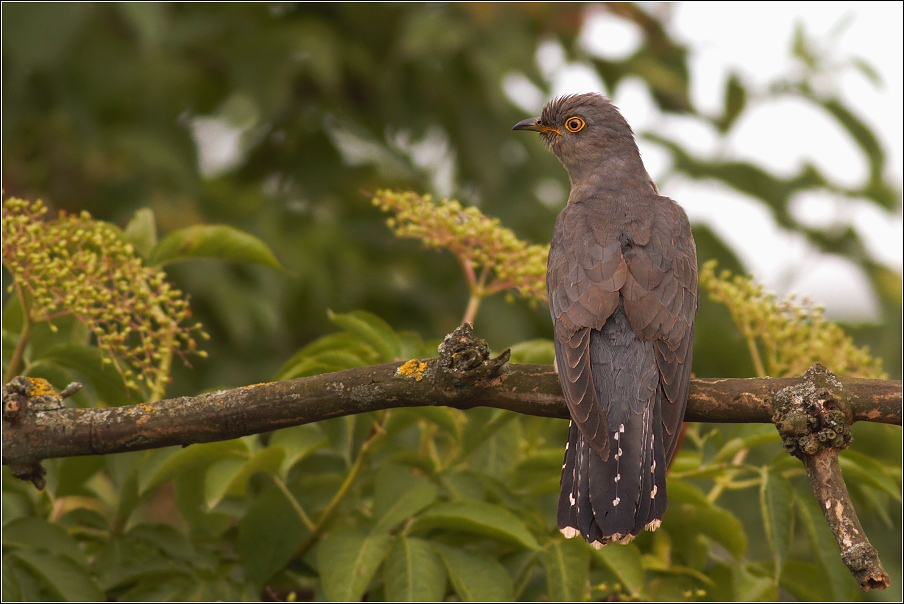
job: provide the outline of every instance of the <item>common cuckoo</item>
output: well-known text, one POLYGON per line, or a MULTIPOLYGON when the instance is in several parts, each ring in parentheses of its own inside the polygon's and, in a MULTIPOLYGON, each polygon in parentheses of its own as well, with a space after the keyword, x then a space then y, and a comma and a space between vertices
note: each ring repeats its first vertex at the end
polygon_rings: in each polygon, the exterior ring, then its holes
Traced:
POLYGON ((676 447, 688 397, 697 296, 697 268, 695 247, 687 215, 676 202, 659 194, 642 162, 632 129, 614 105, 600 93, 559 97, 546 105, 540 117, 521 121, 512 129, 536 131, 566 168, 572 185, 568 202, 556 221, 548 259, 547 286, 555 339, 555 355, 559 378, 572 420, 565 452, 558 509, 558 527, 568 539, 579 534, 597 549, 612 542, 628 543, 644 529, 657 530, 666 508, 666 471, 676 447))

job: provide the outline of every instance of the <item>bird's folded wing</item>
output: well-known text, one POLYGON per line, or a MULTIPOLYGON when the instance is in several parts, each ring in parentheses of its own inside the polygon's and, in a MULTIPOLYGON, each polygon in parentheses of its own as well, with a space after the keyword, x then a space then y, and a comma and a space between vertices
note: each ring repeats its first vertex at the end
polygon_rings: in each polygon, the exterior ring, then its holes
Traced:
POLYGON ((624 254, 628 270, 622 292, 625 310, 633 330, 641 339, 654 342, 661 387, 669 404, 662 404, 664 439, 669 453, 673 452, 676 433, 682 421, 690 379, 694 317, 697 309, 697 276, 696 253, 687 218, 679 207, 670 200, 663 198, 663 212, 658 213, 649 226, 648 237, 639 238, 624 254))
POLYGON ((607 421, 603 411, 607 406, 607 401, 599 401, 591 370, 590 347, 590 334, 592 329, 601 329, 618 305, 620 288, 624 285, 628 272, 617 238, 598 240, 590 228, 571 230, 579 235, 565 245, 554 245, 550 257, 547 278, 550 306, 555 326, 555 346, 561 385, 572 417, 584 436, 603 458, 607 459, 609 450, 607 421))

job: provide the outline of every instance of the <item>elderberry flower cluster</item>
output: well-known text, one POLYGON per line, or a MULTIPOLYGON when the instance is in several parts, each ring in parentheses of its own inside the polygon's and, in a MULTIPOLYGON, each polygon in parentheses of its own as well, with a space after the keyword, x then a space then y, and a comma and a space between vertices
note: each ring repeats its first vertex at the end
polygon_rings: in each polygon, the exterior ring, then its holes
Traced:
POLYGON ((443 199, 436 205, 430 195, 421 195, 411 192, 378 191, 372 202, 384 211, 393 213, 394 217, 387 219, 387 224, 398 237, 419 238, 427 247, 446 248, 457 257, 467 276, 472 288, 479 288, 482 296, 514 288, 523 297, 533 302, 546 301, 545 277, 548 246, 531 245, 520 239, 510 230, 501 226, 498 219, 487 217, 475 207, 463 207, 459 201, 443 199))
POLYGON ((4 201, 2 216, 2 261, 14 278, 12 288, 20 298, 30 323, 48 321, 54 331, 53 320, 72 314, 93 334, 106 363, 114 365, 129 388, 137 390, 144 386, 152 391, 161 390, 169 378, 170 357, 175 353, 185 361, 185 352, 207 355, 197 349, 196 337, 208 339, 200 324, 186 324, 191 315, 187 298, 167 282, 163 272, 144 265, 133 248, 113 225, 95 220, 86 212, 76 215, 60 212, 56 218, 48 217, 48 210, 41 201, 32 202, 12 198, 4 201))
POLYGON ((839 325, 825 320, 822 308, 809 304, 807 300, 798 303, 793 296, 789 300, 778 301, 773 294, 765 292, 762 286, 749 277, 733 276, 726 270, 716 275, 716 260, 703 264, 699 274, 700 287, 707 291, 711 300, 726 304, 734 321, 747 341, 757 372, 761 376, 782 377, 801 375, 815 362, 821 362, 838 374, 866 378, 886 378, 880 359, 872 357, 867 347, 857 348, 839 325))

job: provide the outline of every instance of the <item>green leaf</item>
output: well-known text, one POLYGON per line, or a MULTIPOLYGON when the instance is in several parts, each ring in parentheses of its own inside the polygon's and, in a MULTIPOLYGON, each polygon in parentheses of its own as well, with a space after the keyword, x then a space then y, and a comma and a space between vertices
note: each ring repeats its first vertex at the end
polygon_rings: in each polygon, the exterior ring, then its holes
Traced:
POLYGON ((377 533, 364 537, 354 528, 345 528, 334 532, 323 539, 318 548, 317 556, 322 586, 327 598, 332 601, 360 601, 374 575, 387 554, 392 537, 384 533, 377 533))
POLYGON ((175 491, 175 503, 191 534, 199 538, 212 539, 219 538, 226 530, 235 525, 236 517, 217 510, 208 510, 205 498, 205 482, 207 467, 199 466, 181 473, 172 480, 175 491))
POLYGON ((824 519, 818 505, 813 498, 795 497, 795 504, 797 517, 801 522, 806 532, 808 541, 813 558, 822 569, 832 593, 830 600, 842 601, 849 600, 851 595, 851 588, 854 584, 850 577, 849 572, 840 558, 837 544, 830 528, 824 519))
MULTIPOLYGON (((124 477, 119 488, 119 495, 114 518, 114 523, 118 525, 124 525, 131 514, 142 500, 142 498, 138 491, 138 470, 133 470, 124 477)), ((109 455, 107 461, 108 467, 115 467, 110 461, 109 457, 116 457, 109 455)))
POLYGON ((293 355, 283 366, 278 373, 276 379, 287 379, 283 375, 291 368, 306 360, 316 359, 323 352, 342 351, 361 359, 365 359, 368 365, 379 363, 380 355, 369 345, 361 341, 355 334, 348 332, 339 332, 324 336, 305 346, 293 355))
POLYGON ((190 566, 181 560, 175 560, 161 554, 156 547, 150 546, 145 540, 126 535, 121 537, 114 537, 107 541, 97 556, 94 565, 101 588, 107 591, 124 589, 141 582, 156 583, 169 580, 177 576, 188 578, 195 578, 190 566))
POLYGON ((473 472, 467 471, 462 472, 445 472, 440 475, 441 483, 445 490, 448 497, 454 500, 466 500, 483 501, 485 498, 483 484, 479 478, 473 472))
POLYGON ((305 424, 275 431, 270 438, 270 446, 277 446, 283 448, 284 456, 279 472, 281 477, 286 478, 289 471, 295 464, 314 452, 327 445, 328 440, 318 424, 305 424))
POLYGON ((751 572, 744 565, 737 565, 733 567, 732 580, 736 601, 776 601, 778 595, 776 585, 770 577, 758 575, 751 572))
POLYGON ((276 375, 275 380, 287 380, 323 374, 342 370, 348 367, 334 365, 336 364, 322 362, 315 357, 313 358, 305 359, 289 367, 276 375))
POLYGON ((84 494, 83 484, 105 465, 104 458, 97 455, 65 458, 61 461, 55 493, 56 497, 61 497, 84 494))
POLYGON ((17 570, 13 562, 4 556, 2 560, 2 571, 0 571, 0 581, 2 581, 2 589, 0 589, 0 596, 2 596, 2 601, 8 602, 17 601, 29 601, 31 598, 24 597, 17 575, 17 570))
MULTIPOLYGON (((132 588, 117 596, 117 601, 148 602, 160 602, 187 601, 190 597, 198 595, 198 578, 178 574, 155 573, 155 575, 143 576, 132 588)), ((204 597, 198 600, 203 601, 204 597)))
POLYGON ((173 231, 157 244, 150 253, 150 264, 158 266, 173 262, 195 258, 209 258, 251 263, 278 269, 282 267, 273 253, 267 245, 255 236, 230 226, 222 225, 198 225, 173 231))
POLYGON ((248 510, 239 522, 236 548, 245 570, 245 576, 254 586, 260 586, 270 577, 289 563, 295 550, 301 543, 308 532, 292 504, 281 490, 274 488, 265 491, 254 500, 248 510))
POLYGON ((507 554, 501 557, 500 561, 512 579, 513 585, 513 599, 519 601, 533 599, 539 599, 541 593, 547 593, 545 582, 539 580, 538 565, 540 565, 540 557, 537 551, 524 550, 507 554), (535 593, 537 597, 530 597, 535 593))
POLYGON ((133 527, 126 533, 129 538, 144 541, 168 556, 177 559, 196 563, 198 559, 198 554, 191 542, 183 532, 173 526, 165 524, 140 524, 133 527))
POLYGON ((438 504, 418 516, 412 524, 410 531, 437 528, 469 532, 501 540, 537 551, 540 547, 536 539, 519 518, 503 507, 485 502, 464 500, 438 504))
POLYGON ((535 339, 515 344, 510 348, 511 354, 510 363, 525 363, 534 364, 553 365, 555 357, 554 344, 552 340, 540 339, 535 339))
POLYGON ((138 210, 124 229, 123 234, 126 240, 131 243, 140 256, 145 259, 149 258, 151 251, 157 243, 157 235, 155 217, 153 210, 149 208, 143 208, 138 210))
POLYGON ((668 527, 668 533, 676 535, 676 542, 689 541, 696 534, 702 534, 721 544, 737 559, 743 558, 747 548, 747 537, 742 523, 729 511, 710 503, 700 489, 681 479, 670 479, 668 483, 669 506, 662 523, 668 527))
MULTIPOLYGON (((512 421, 508 421, 475 448, 468 458, 468 464, 471 469, 481 474, 499 479, 509 476, 520 460, 522 448, 520 444, 523 440, 521 425, 516 413, 512 421)), ((559 475, 558 471, 553 475, 559 475)))
POLYGON ((560 540, 552 542, 541 551, 541 559, 546 572, 549 600, 554 601, 568 602, 573 601, 583 601, 587 599, 589 587, 589 571, 590 549, 585 543, 575 540, 560 540))
POLYGON ((64 556, 83 567, 87 568, 87 561, 85 556, 74 539, 61 527, 36 517, 26 517, 16 519, 4 525, 2 533, 3 548, 18 549, 37 549, 64 556))
POLYGON ((401 351, 401 340, 398 334, 381 318, 371 313, 364 311, 355 311, 345 314, 338 314, 328 311, 329 320, 340 327, 353 334, 360 340, 373 348, 379 354, 380 362, 392 362, 399 358, 401 351))
POLYGON ((386 599, 390 601, 431 602, 443 600, 446 589, 446 572, 444 566, 427 542, 417 538, 401 536, 397 539, 386 560, 383 571, 386 599))
POLYGON ((429 349, 425 344, 423 339, 419 333, 408 331, 398 331, 401 345, 400 354, 400 358, 407 359, 415 358, 432 357, 436 355, 436 348, 429 349))
POLYGON ((617 577, 624 588, 634 597, 639 597, 645 584, 645 575, 640 551, 634 543, 626 545, 610 545, 594 551, 595 557, 603 563, 617 577))
POLYGON ((427 507, 436 500, 438 489, 431 481, 424 477, 414 475, 406 468, 386 463, 377 475, 375 489, 373 515, 378 522, 374 528, 374 532, 388 531, 401 522, 427 507))
POLYGON ((22 549, 11 553, 8 557, 15 560, 32 575, 56 594, 61 600, 70 601, 101 601, 105 600, 104 594, 90 575, 87 569, 73 562, 70 558, 39 551, 22 549))
POLYGON ((746 91, 737 74, 732 73, 726 84, 724 99, 724 109, 722 117, 717 122, 720 131, 724 133, 728 131, 742 112, 746 104, 746 91))
POLYGON ((276 375, 276 380, 286 380, 339 371, 355 367, 369 366, 368 358, 343 350, 334 350, 324 352, 301 359, 292 365, 288 365, 276 375))
POLYGON ((447 407, 435 406, 425 406, 421 407, 414 407, 404 410, 408 413, 419 416, 441 428, 450 434, 457 440, 461 437, 461 431, 458 423, 453 414, 458 410, 453 410, 447 407))
POLYGON ((858 452, 848 449, 839 453, 839 462, 846 482, 850 483, 856 481, 870 485, 881 491, 886 493, 899 502, 902 500, 902 494, 897 482, 890 476, 885 466, 873 458, 858 452))
POLYGON ((498 409, 484 408, 475 408, 466 410, 467 422, 462 433, 462 444, 456 460, 464 460, 469 456, 483 443, 504 426, 518 417, 517 413, 498 409))
POLYGON ((784 570, 780 580, 780 586, 787 591, 799 601, 822 602, 838 600, 834 596, 830 584, 822 571, 816 564, 804 562, 799 560, 790 559, 785 562, 784 570))
POLYGON ((216 506, 226 494, 233 483, 239 476, 248 459, 228 457, 214 462, 210 465, 205 474, 205 486, 204 493, 205 503, 208 510, 216 506))
POLYGON ((760 503, 764 529, 772 552, 775 565, 775 573, 774 578, 776 585, 782 573, 782 568, 793 540, 794 502, 794 489, 788 480, 778 472, 772 471, 768 468, 763 468, 760 492, 760 503))
POLYGON ((244 495, 249 478, 256 472, 264 472, 270 474, 278 472, 284 457, 283 448, 270 446, 258 451, 249 459, 243 460, 229 458, 215 462, 208 470, 205 480, 205 499, 209 510, 215 507, 226 494, 244 495))
POLYGON ((185 447, 176 446, 157 449, 151 452, 140 467, 138 475, 138 492, 142 495, 166 482, 181 473, 195 467, 204 466, 227 457, 242 458, 248 456, 248 446, 241 438, 235 440, 196 444, 185 447))
POLYGON ((30 357, 33 361, 43 358, 46 350, 54 346, 64 344, 74 344, 87 345, 89 337, 88 328, 73 315, 69 314, 55 319, 51 322, 43 321, 34 324, 29 340, 30 357))
POLYGON ((773 429, 770 431, 757 434, 753 434, 742 438, 734 438, 728 441, 713 457, 708 463, 708 465, 715 464, 732 459, 738 452, 745 449, 749 449, 766 444, 780 442, 780 437, 777 431, 773 429))
POLYGON ((430 544, 442 560, 448 573, 455 592, 462 601, 485 602, 510 601, 513 596, 513 586, 511 577, 503 566, 494 558, 479 552, 446 546, 435 542, 430 544))

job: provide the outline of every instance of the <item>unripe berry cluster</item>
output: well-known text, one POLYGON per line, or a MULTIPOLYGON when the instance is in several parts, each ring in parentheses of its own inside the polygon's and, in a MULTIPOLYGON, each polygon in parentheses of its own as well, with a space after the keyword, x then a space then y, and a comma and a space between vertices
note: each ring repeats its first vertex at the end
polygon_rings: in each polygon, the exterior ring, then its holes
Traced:
POLYGON ((378 191, 372 202, 384 211, 393 213, 395 217, 387 219, 387 224, 398 237, 419 238, 427 247, 446 248, 456 256, 471 280, 473 274, 490 270, 495 277, 491 282, 481 278, 482 295, 487 295, 507 289, 516 289, 522 297, 534 302, 546 302, 545 274, 549 246, 531 245, 520 239, 510 230, 501 226, 498 219, 487 217, 475 207, 463 207, 459 201, 443 199, 436 205, 430 195, 420 195, 410 192, 378 191))
POLYGON ((185 352, 207 355, 197 349, 196 337, 208 339, 200 323, 188 324, 191 314, 187 297, 168 283, 163 272, 144 265, 132 246, 114 225, 95 220, 86 212, 76 215, 60 212, 56 218, 49 218, 47 209, 41 201, 32 202, 12 198, 4 201, 2 217, 2 260, 14 279, 12 288, 17 291, 32 323, 48 321, 54 331, 53 320, 72 314, 89 329, 104 357, 104 362, 115 366, 129 388, 157 390, 169 379, 170 357, 176 353, 185 361, 185 352))
POLYGON ((762 286, 749 277, 732 276, 728 270, 716 275, 716 260, 703 264, 699 274, 699 283, 712 300, 727 305, 734 321, 747 341, 758 373, 762 376, 783 377, 802 375, 815 362, 822 363, 840 375, 868 378, 886 378, 881 360, 870 355, 868 348, 858 348, 840 326, 825 319, 822 308, 810 304, 806 299, 798 303, 793 296, 783 301, 777 301, 775 295, 765 292, 762 286))

